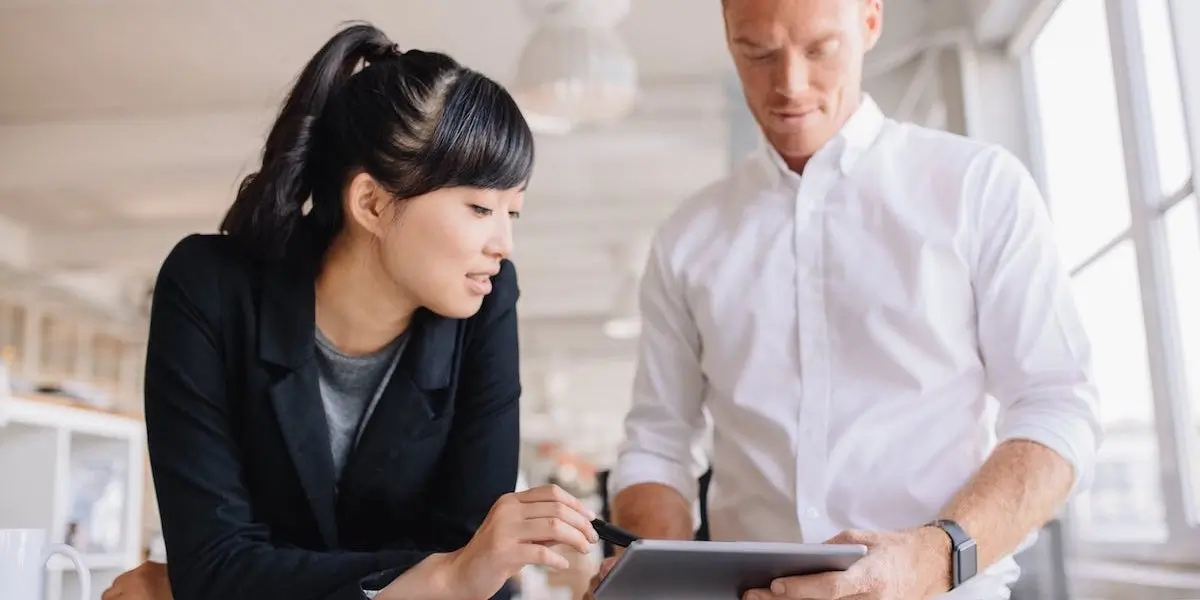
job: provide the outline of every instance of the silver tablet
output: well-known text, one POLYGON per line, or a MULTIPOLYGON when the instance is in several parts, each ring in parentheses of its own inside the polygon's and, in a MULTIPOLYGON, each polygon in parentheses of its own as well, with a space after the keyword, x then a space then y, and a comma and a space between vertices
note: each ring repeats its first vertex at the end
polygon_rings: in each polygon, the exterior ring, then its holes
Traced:
POLYGON ((807 543, 675 541, 657 540, 638 540, 630 545, 595 591, 596 600, 667 600, 676 598, 698 600, 737 600, 747 589, 768 588, 775 578, 845 570, 867 553, 866 546, 807 543))

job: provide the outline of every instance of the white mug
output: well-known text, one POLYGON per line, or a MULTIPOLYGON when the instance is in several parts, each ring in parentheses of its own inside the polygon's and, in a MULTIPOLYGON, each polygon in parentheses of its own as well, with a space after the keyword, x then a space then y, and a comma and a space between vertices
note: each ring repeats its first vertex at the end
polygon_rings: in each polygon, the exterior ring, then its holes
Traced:
POLYGON ((44 600, 44 587, 46 564, 53 554, 62 554, 73 562, 79 575, 81 600, 89 600, 91 596, 91 578, 82 556, 75 548, 65 544, 50 544, 47 531, 39 529, 0 529, 0 598, 7 600, 44 600))

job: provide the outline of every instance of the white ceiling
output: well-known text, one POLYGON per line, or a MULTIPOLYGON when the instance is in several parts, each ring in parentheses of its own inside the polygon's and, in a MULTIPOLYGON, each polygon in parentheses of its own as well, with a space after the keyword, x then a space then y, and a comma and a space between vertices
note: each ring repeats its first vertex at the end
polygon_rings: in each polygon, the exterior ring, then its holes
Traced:
MULTIPOLYGON (((0 80, 5 81, 0 110, 0 215, 34 230, 32 266, 40 268, 100 269, 146 277, 172 242, 188 232, 212 230, 242 176, 251 171, 273 111, 301 64, 341 23, 353 19, 372 20, 403 46, 441 49, 503 82, 510 81, 532 23, 515 0, 395 1, 336 0, 210 0, 203 3, 175 3, 134 0, 0 2, 0 80)), ((604 310, 607 255, 629 235, 644 234, 686 192, 721 174, 725 150, 719 77, 727 69, 718 11, 687 10, 690 0, 637 2, 622 29, 649 90, 637 117, 612 129, 539 140, 539 161, 519 236, 520 265, 531 318, 604 310), (670 36, 650 35, 666 22, 677 32, 670 36)))
MULTIPOLYGON (((533 26, 517 0, 211 0, 199 2, 153 0, 0 0, 0 265, 34 274, 34 280, 67 275, 110 304, 136 298, 170 246, 188 232, 213 230, 242 176, 250 171, 276 106, 303 62, 346 20, 363 19, 378 25, 402 46, 442 50, 504 83, 512 81, 519 54, 533 26)), ((637 0, 620 30, 637 63, 644 93, 632 118, 607 129, 538 139, 538 164, 517 233, 516 260, 522 283, 523 355, 534 380, 548 359, 591 383, 572 396, 583 420, 608 418, 599 428, 611 433, 626 397, 633 355, 630 343, 605 339, 599 325, 612 308, 621 283, 617 252, 638 245, 685 195, 724 174, 729 150, 723 82, 729 70, 717 0, 637 0)), ((872 59, 886 61, 918 35, 978 16, 1010 14, 990 7, 1024 0, 887 0, 884 40, 872 59)), ((593 445, 612 444, 605 436, 593 445)))
MULTIPOLYGON (((274 106, 297 69, 343 21, 358 19, 374 22, 401 46, 445 50, 468 65, 502 81, 511 81, 521 48, 533 25, 517 0, 208 0, 201 2, 169 2, 157 0, 0 0, 0 70, 5 76, 5 100, 0 109, 0 122, 17 122, 237 111, 274 106)), ((706 76, 720 72, 725 60, 718 10, 699 10, 695 0, 638 0, 621 29, 642 71, 649 79, 706 76), (663 24, 670 24, 672 36, 660 35, 663 24)))

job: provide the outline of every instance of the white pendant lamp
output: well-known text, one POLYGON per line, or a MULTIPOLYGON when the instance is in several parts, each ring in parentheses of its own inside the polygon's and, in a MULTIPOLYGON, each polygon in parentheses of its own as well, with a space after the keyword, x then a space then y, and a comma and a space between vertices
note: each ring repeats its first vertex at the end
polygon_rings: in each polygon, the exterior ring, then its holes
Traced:
POLYGON ((617 121, 632 111, 637 95, 637 67, 615 27, 629 12, 630 0, 522 0, 538 24, 522 53, 518 67, 514 94, 532 128, 541 133, 566 133, 587 125, 617 121))

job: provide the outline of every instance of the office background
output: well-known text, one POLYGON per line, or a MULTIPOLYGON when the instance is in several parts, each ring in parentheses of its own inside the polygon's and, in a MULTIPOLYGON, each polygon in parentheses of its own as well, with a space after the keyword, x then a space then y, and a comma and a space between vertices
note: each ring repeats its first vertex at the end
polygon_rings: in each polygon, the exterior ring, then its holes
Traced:
MULTIPOLYGON (((443 50, 511 87, 538 132, 538 165, 515 243, 522 284, 523 479, 532 485, 553 479, 598 503, 597 475, 612 464, 628 402, 638 327, 635 292, 649 233, 687 194, 718 178, 760 142, 727 58, 718 3, 692 0, 235 0, 177 3, 140 0, 0 0, 0 347, 12 393, 0 392, 0 527, 36 525, 83 546, 101 583, 159 550, 152 484, 145 471, 140 382, 147 304, 154 271, 172 244, 188 232, 213 231, 241 176, 250 171, 275 107, 303 62, 344 20, 369 19, 403 46, 443 50)), ((885 0, 884 37, 868 58, 866 88, 890 116, 1002 144, 1029 165, 1046 195, 1095 350, 1107 437, 1092 490, 1070 506, 1026 556, 1020 598, 1200 598, 1200 205, 1196 184, 1200 150, 1200 0, 885 0)), ((78 585, 68 565, 54 562, 50 590, 55 599, 78 585)), ((565 594, 571 583, 548 579, 541 594, 565 594)))

